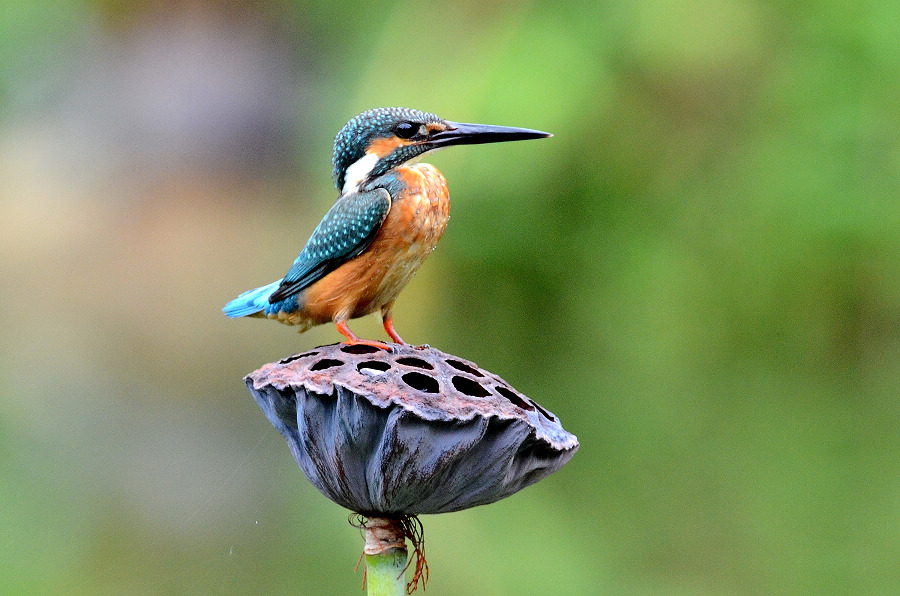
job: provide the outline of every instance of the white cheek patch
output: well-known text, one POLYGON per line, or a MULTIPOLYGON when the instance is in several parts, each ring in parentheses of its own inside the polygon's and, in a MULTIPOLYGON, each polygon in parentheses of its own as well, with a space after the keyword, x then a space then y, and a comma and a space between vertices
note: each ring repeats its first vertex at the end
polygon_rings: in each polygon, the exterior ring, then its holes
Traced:
POLYGON ((345 183, 342 190, 342 194, 358 191, 359 187, 362 182, 366 180, 380 159, 379 156, 373 153, 366 153, 366 155, 348 167, 345 173, 345 183))

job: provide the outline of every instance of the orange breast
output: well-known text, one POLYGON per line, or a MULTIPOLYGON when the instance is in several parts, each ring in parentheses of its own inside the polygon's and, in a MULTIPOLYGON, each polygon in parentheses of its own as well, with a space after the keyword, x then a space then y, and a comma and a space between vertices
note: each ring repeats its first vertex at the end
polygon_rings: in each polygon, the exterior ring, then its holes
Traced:
POLYGON ((303 294, 301 316, 306 321, 296 321, 305 326, 324 323, 340 318, 348 319, 367 315, 394 301, 425 259, 434 249, 445 230, 449 217, 449 195, 445 179, 436 168, 428 164, 418 164, 398 169, 398 175, 405 184, 405 190, 393 197, 389 214, 369 248, 362 254, 343 265, 308 288, 303 294))

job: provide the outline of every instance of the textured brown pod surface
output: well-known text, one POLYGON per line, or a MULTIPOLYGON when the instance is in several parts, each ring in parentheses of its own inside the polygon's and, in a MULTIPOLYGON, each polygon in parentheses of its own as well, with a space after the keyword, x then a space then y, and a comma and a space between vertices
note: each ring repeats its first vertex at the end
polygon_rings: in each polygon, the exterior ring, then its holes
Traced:
POLYGON ((266 365, 246 377, 246 384, 268 419, 287 440, 293 456, 307 477, 323 494, 344 507, 368 515, 406 515, 454 511, 499 500, 556 471, 572 457, 579 446, 576 437, 564 430, 555 416, 508 385, 504 380, 468 361, 432 348, 416 349, 410 346, 394 346, 391 353, 371 347, 336 344, 322 347, 266 365))

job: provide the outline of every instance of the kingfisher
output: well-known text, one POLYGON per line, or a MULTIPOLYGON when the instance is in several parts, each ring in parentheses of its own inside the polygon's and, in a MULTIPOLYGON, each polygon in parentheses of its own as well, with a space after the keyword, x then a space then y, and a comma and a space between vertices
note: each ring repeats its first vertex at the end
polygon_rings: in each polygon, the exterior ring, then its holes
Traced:
POLYGON ((228 317, 264 317, 299 327, 301 333, 316 325, 332 322, 350 345, 366 345, 391 350, 385 342, 363 339, 351 331, 347 321, 380 311, 384 330, 394 343, 407 344, 394 329, 392 310, 396 299, 442 236, 449 218, 449 192, 445 178, 433 165, 413 162, 425 154, 450 146, 523 140, 550 137, 549 133, 530 129, 455 122, 419 110, 395 107, 368 110, 351 119, 335 137, 333 155, 333 180, 340 194, 314 231, 283 279, 241 294, 222 309, 228 317))

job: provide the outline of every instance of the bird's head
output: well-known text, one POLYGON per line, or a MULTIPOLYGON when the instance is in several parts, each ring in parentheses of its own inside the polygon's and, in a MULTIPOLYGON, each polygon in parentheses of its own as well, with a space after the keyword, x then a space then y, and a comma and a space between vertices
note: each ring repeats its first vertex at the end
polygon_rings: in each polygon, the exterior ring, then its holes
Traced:
POLYGON ((350 120, 335 137, 333 160, 333 176, 336 187, 343 193, 354 191, 390 170, 416 158, 427 152, 453 145, 486 143, 532 139, 553 136, 548 133, 529 129, 487 125, 460 123, 445 120, 434 114, 407 108, 378 108, 364 112, 350 120))

